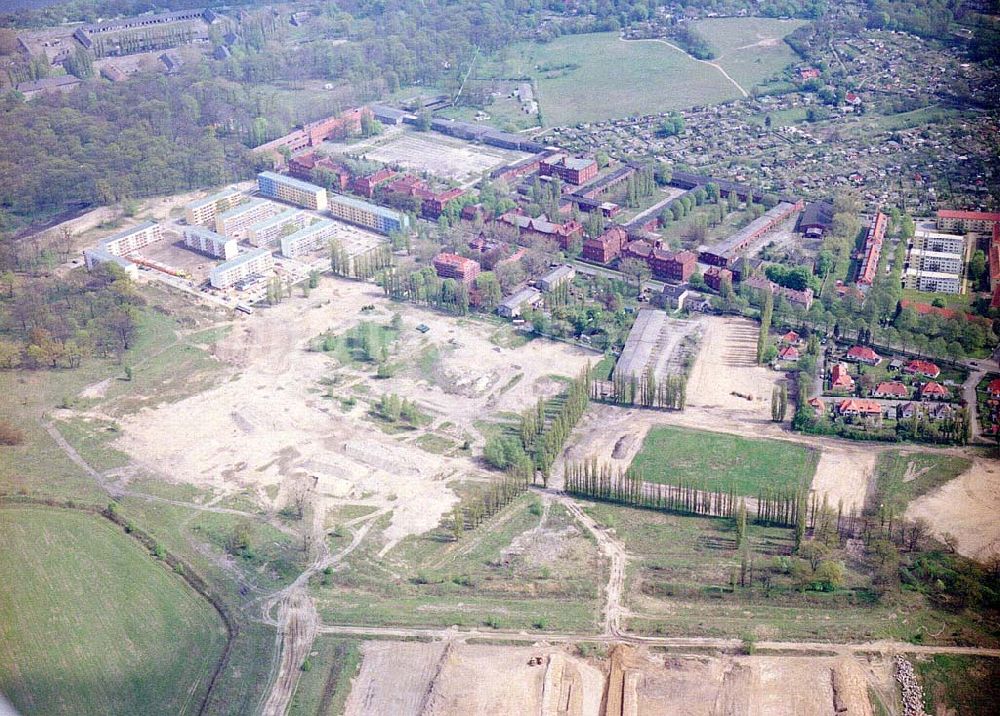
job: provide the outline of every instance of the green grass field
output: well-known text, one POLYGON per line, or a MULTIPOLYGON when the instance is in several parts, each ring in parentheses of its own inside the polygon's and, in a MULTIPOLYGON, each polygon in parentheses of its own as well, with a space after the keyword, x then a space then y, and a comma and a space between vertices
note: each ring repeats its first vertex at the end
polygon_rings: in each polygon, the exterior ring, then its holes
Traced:
POLYGON ((38 507, 12 507, 0 509, 0 572, 4 579, 0 602, 0 689, 23 714, 177 714, 197 712, 227 637, 222 622, 215 610, 185 583, 109 522, 86 513, 38 507))
POLYGON ((620 40, 617 32, 562 36, 546 44, 523 43, 511 48, 509 64, 511 76, 531 76, 536 79, 541 110, 547 127, 605 120, 611 118, 655 113, 723 102, 741 97, 739 91, 715 69, 664 43, 655 41, 627 42, 620 40))
POLYGON ((897 450, 880 453, 876 467, 876 479, 877 503, 884 505, 898 515, 903 514, 910 501, 945 484, 961 474, 970 467, 971 461, 965 458, 933 453, 914 453, 902 454, 897 450))
POLYGON ((984 714, 994 712, 1000 700, 1000 660, 953 655, 937 655, 914 661, 914 668, 923 682, 926 713, 984 714))
POLYGON ((632 467, 640 472, 646 481, 667 484, 689 484, 704 485, 707 489, 727 491, 732 487, 738 495, 757 496, 761 489, 792 489, 810 484, 819 457, 815 451, 797 444, 765 439, 747 439, 723 434, 663 426, 650 429, 641 449, 632 462, 632 467))
POLYGON ((359 642, 321 636, 314 641, 313 651, 304 667, 287 713, 291 716, 330 716, 342 713, 350 692, 351 681, 355 676, 362 662, 359 642))
POLYGON ((779 74, 790 64, 796 62, 798 56, 782 39, 806 22, 799 20, 781 20, 768 18, 748 17, 744 18, 712 18, 701 20, 693 24, 694 29, 707 40, 716 52, 715 62, 725 69, 729 75, 748 91, 754 86, 764 84, 766 80, 779 74))

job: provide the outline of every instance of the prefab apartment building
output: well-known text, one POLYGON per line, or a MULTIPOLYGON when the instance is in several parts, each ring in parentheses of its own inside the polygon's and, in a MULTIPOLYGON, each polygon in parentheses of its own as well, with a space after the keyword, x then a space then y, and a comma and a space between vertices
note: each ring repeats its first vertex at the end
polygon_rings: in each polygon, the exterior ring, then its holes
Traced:
POLYGON ((217 289, 227 289, 241 282, 245 282, 256 277, 261 277, 274 267, 274 257, 267 248, 256 248, 221 264, 211 271, 209 278, 211 285, 217 289))
POLYGON ((189 226, 184 229, 184 246, 203 254, 228 261, 238 256, 238 247, 236 239, 230 239, 206 228, 199 226, 189 226))
POLYGON ((341 220, 370 229, 383 234, 388 234, 395 231, 405 231, 409 226, 409 218, 406 214, 350 197, 331 193, 329 197, 329 210, 332 216, 341 220))
POLYGON ((192 226, 198 225, 209 226, 215 225, 215 220, 218 215, 236 206, 245 200, 245 196, 234 189, 227 189, 202 199, 190 203, 185 207, 186 219, 187 223, 192 226))
POLYGON ((221 214, 216 217, 216 232, 230 238, 238 239, 250 229, 250 227, 261 222, 277 213, 280 207, 264 199, 257 198, 233 208, 221 214))
POLYGON ((152 243, 158 242, 162 237, 162 228, 155 222, 147 221, 118 233, 99 242, 98 247, 110 254, 116 256, 122 256, 136 251, 152 243))
POLYGON ((305 227, 290 235, 281 238, 281 254, 288 258, 295 258, 325 246, 337 235, 338 224, 330 219, 326 219, 305 227))
POLYGON ((304 227, 308 220, 308 214, 299 210, 290 208, 251 226, 248 231, 247 236, 248 242, 254 246, 261 247, 276 247, 283 234, 293 233, 304 227))
POLYGON ((270 198, 294 204, 316 211, 324 211, 327 207, 327 194, 326 189, 294 178, 269 171, 258 173, 258 187, 261 195, 270 198))

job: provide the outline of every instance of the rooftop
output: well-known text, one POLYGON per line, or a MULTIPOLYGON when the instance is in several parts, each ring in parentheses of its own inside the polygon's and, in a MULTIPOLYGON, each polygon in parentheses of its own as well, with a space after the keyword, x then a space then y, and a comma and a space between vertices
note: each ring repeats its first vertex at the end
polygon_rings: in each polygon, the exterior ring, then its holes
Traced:
POLYGON ((310 192, 325 191, 322 187, 288 176, 269 171, 265 171, 258 174, 258 179, 263 178, 269 179, 278 183, 297 188, 301 190, 310 192))

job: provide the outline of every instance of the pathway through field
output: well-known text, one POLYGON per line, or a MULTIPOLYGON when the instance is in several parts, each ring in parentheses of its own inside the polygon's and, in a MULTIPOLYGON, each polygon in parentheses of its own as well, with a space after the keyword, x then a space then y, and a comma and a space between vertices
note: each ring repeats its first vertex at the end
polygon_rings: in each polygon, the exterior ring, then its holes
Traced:
MULTIPOLYGON (((745 97, 749 97, 749 92, 745 89, 734 79, 715 61, 705 60, 695 58, 682 48, 663 39, 659 38, 637 39, 633 39, 619 38, 624 42, 658 42, 666 45, 700 63, 705 64, 714 68, 727 80, 734 85, 741 94, 745 97)), ((715 59, 722 60, 721 56, 715 59)))

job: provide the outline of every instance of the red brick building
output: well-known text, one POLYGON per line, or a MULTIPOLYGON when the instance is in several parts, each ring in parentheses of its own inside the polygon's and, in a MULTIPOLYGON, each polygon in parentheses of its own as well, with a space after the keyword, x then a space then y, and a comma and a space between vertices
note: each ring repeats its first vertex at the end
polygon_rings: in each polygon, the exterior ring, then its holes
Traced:
POLYGON ((584 239, 582 254, 583 258, 590 261, 606 264, 612 261, 620 255, 623 248, 628 241, 628 236, 626 231, 622 226, 614 225, 598 237, 584 239))
POLYGON ((357 194, 370 198, 374 195, 375 189, 398 176, 397 172, 386 168, 378 170, 371 175, 354 178, 351 184, 351 191, 357 194))
POLYGON ((442 253, 434 258, 433 265, 438 276, 442 278, 451 278, 466 284, 471 284, 480 273, 480 266, 478 262, 452 253, 442 253))
POLYGON ((320 155, 315 152, 311 152, 291 159, 288 164, 288 170, 290 175, 305 181, 314 181, 318 173, 325 172, 336 177, 335 186, 341 190, 347 190, 350 183, 351 175, 348 169, 327 156, 320 155))
POLYGON ((625 245, 622 252, 624 257, 642 260, 647 263, 654 277, 661 279, 677 281, 687 281, 696 269, 697 257, 692 253, 687 251, 673 252, 665 250, 658 244, 652 244, 643 240, 635 240, 625 245))
POLYGON ((569 184, 580 185, 592 180, 597 176, 598 168, 596 161, 592 159, 568 157, 564 154, 556 154, 542 160, 539 167, 540 175, 545 176, 556 176, 569 184))
POLYGON ((533 218, 513 212, 509 212, 500 217, 500 222, 517 228, 519 235, 522 239, 544 238, 556 241, 562 249, 568 249, 573 241, 583 236, 583 225, 572 219, 560 224, 549 221, 543 217, 533 218))
POLYGON ((733 273, 730 269, 714 266, 710 266, 705 272, 703 277, 706 285, 716 291, 721 291, 721 287, 724 279, 728 279, 731 287, 733 284, 733 273))

